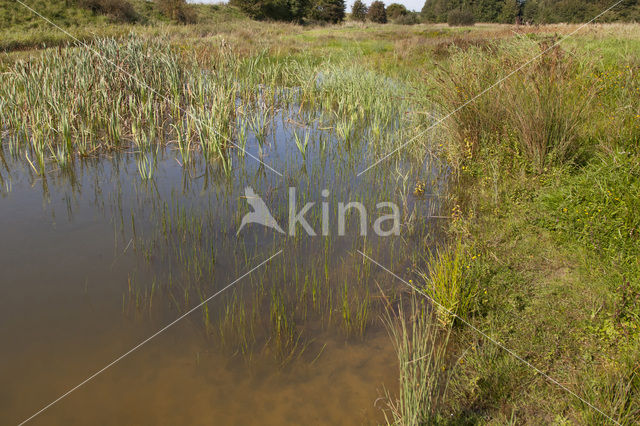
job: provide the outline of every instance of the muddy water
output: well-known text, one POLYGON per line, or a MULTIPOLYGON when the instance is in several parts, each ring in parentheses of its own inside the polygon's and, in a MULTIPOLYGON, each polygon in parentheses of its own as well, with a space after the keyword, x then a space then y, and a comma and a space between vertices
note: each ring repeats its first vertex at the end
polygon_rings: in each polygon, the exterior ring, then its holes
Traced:
MULTIPOLYGON (((308 152, 304 158, 293 143, 292 131, 305 131, 288 123, 283 114, 275 119, 270 136, 263 147, 251 136, 246 149, 283 174, 282 178, 260 166, 255 160, 232 155, 232 172, 226 175, 218 164, 206 164, 201 158, 183 168, 174 148, 155 151, 154 179, 142 180, 139 171, 140 153, 128 153, 79 161, 66 170, 51 166, 46 177, 36 175, 19 155, 14 156, 3 146, 0 209, 0 381, 0 424, 15 424, 25 420, 266 259, 282 250, 281 254, 207 304, 209 321, 200 308, 33 418, 33 424, 361 424, 382 423, 385 391, 395 394, 398 380, 394 349, 380 318, 385 314, 380 300, 403 293, 385 272, 365 266, 355 249, 362 249, 397 271, 406 271, 416 259, 411 253, 433 239, 437 228, 428 217, 440 208, 437 198, 417 197, 411 192, 416 181, 428 183, 427 193, 443 188, 442 174, 428 162, 395 161, 358 179, 355 175, 373 160, 363 141, 346 147, 331 132, 312 126, 308 152), (290 237, 252 224, 236 236, 241 217, 250 210, 243 196, 248 185, 266 200, 276 220, 286 229, 290 186, 297 189, 298 209, 307 201, 329 203, 330 236, 290 237), (293 322, 295 346, 286 362, 274 347, 273 310, 268 299, 278 293, 293 322), (371 227, 379 201, 391 201, 401 206, 403 223, 400 237, 375 237, 371 227), (345 236, 336 236, 338 202, 361 201, 373 215, 368 219, 369 236, 361 237, 357 217, 350 217, 345 236), (367 315, 362 333, 346 330, 341 293, 352 303, 352 317, 367 299, 367 315), (253 319, 223 330, 218 324, 230 305, 237 314, 244 307, 253 319), (311 302, 311 296, 300 296, 304 281, 320 282, 319 298, 326 302, 311 302), (251 335, 250 344, 237 346, 238 335, 251 335), (323 200, 321 190, 329 188, 331 195, 323 200)), ((321 230, 322 214, 318 207, 306 216, 318 234, 321 230)))

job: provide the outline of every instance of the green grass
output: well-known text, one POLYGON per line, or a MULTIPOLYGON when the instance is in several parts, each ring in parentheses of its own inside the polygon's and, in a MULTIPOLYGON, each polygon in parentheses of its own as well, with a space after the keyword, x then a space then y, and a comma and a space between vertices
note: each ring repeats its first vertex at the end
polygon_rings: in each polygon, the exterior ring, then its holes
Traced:
POLYGON ((389 416, 386 421, 391 424, 409 425, 437 424, 446 422, 445 411, 445 400, 450 382, 456 363, 450 352, 451 323, 441 327, 429 311, 428 305, 421 295, 413 294, 409 303, 410 307, 408 313, 401 305, 396 316, 388 312, 386 320, 389 331, 395 345, 398 356, 400 378, 399 396, 397 398, 387 394, 389 416))
MULTIPOLYGON (((75 42, 74 38, 83 41, 88 41, 103 37, 124 37, 133 32, 153 32, 164 29, 165 32, 180 32, 179 28, 185 26, 176 24, 163 15, 155 3, 144 0, 127 0, 132 6, 137 16, 134 23, 120 22, 114 17, 98 14, 78 6, 74 0, 24 0, 25 4, 72 36, 67 35, 24 6, 11 0, 0 0, 0 51, 9 51, 65 45, 75 42)), ((189 6, 195 18, 195 24, 188 26, 199 31, 212 32, 211 28, 230 23, 241 23, 249 20, 236 8, 226 5, 210 5, 198 4, 189 6)))
POLYGON ((456 317, 466 318, 475 308, 478 291, 477 285, 470 271, 473 262, 478 256, 468 256, 460 241, 450 249, 438 250, 428 259, 426 271, 420 273, 426 294, 436 303, 435 309, 439 320, 446 325, 452 325, 456 317))

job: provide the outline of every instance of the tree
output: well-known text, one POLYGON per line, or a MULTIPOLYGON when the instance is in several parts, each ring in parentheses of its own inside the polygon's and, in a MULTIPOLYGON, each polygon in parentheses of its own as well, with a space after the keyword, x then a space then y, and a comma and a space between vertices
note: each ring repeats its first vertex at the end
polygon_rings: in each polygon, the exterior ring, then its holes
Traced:
POLYGON ((536 21, 538 12, 538 0, 527 0, 522 7, 522 11, 523 19, 525 23, 532 23, 536 21))
POLYGON ((467 10, 473 13, 475 21, 480 22, 497 22, 504 5, 505 0, 475 0, 467 4, 463 4, 461 8, 463 10, 467 10))
POLYGON ((308 9, 308 0, 230 0, 231 4, 238 7, 251 18, 259 20, 272 20, 296 22, 302 22, 302 19, 307 15, 308 9))
POLYGON ((502 10, 498 18, 499 22, 511 24, 515 23, 517 19, 520 15, 520 4, 519 0, 506 0, 502 7, 502 10))
POLYGON ((451 10, 462 8, 462 0, 426 0, 421 12, 423 20, 429 22, 447 22, 448 14, 451 10))
POLYGON ((396 3, 393 3, 388 6, 387 6, 386 10, 387 18, 392 20, 396 20, 397 19, 401 16, 405 15, 409 12, 408 11, 404 5, 396 3))
POLYGON ((353 5, 352 7, 351 16, 352 19, 363 22, 365 21, 368 10, 368 9, 364 3, 360 0, 356 0, 353 5))
POLYGON ((383 24, 387 22, 386 8, 383 2, 379 0, 375 0, 371 5, 367 13, 367 19, 372 22, 379 23, 383 24))
POLYGON ((344 18, 345 14, 345 5, 344 0, 315 0, 309 14, 309 17, 314 20, 335 23, 341 22, 344 18))

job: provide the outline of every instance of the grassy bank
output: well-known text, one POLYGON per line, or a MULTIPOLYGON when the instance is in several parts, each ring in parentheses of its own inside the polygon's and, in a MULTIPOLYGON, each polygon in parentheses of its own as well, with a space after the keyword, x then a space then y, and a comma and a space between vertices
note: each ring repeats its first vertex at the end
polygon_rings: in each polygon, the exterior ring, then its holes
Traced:
POLYGON ((460 334, 472 349, 458 367, 457 387, 451 395, 454 417, 465 422, 593 424, 612 422, 607 416, 622 424, 635 424, 640 416, 638 346, 640 272, 638 228, 640 224, 638 193, 639 179, 640 106, 637 95, 640 85, 638 61, 624 47, 636 41, 600 37, 573 40, 569 46, 552 47, 556 38, 539 36, 492 42, 482 47, 453 50, 433 83, 436 91, 432 98, 443 112, 456 111, 445 126, 447 143, 443 148, 458 178, 456 219, 451 224, 452 235, 474 249, 474 274, 467 278, 478 289, 475 308, 462 312, 473 324, 602 411, 605 416, 471 330, 460 327, 460 334), (544 56, 490 92, 457 112, 458 107, 531 56, 549 49, 544 56))

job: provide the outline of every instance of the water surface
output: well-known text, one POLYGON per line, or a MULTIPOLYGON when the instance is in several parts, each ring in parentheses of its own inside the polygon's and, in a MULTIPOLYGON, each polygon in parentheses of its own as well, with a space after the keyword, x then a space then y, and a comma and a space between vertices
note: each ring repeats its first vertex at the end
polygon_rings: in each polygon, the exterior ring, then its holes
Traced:
POLYGON ((274 116, 267 140, 261 143, 250 134, 246 150, 283 174, 282 178, 236 150, 231 154, 231 171, 226 173, 218 162, 197 158, 185 167, 173 145, 146 152, 127 152, 75 161, 69 168, 49 167, 44 177, 35 173, 21 155, 2 149, 0 220, 0 325, 0 378, 0 424, 21 422, 184 313, 282 249, 283 253, 214 299, 35 418, 34 424, 308 424, 327 423, 356 424, 384 422, 381 397, 396 391, 397 369, 395 352, 381 320, 385 311, 385 300, 396 300, 403 292, 388 274, 364 261, 355 249, 363 250, 397 272, 405 272, 417 262, 414 253, 438 238, 437 220, 428 218, 441 208, 438 196, 445 186, 444 172, 432 161, 395 158, 357 178, 357 174, 376 158, 368 150, 366 128, 347 144, 319 119, 306 126, 292 119, 294 107, 274 116), (318 234, 322 231, 321 201, 329 204, 330 236, 290 236, 252 224, 236 235, 242 216, 250 210, 243 196, 247 185, 264 198, 278 222, 287 229, 289 188, 296 187, 299 209, 306 201, 316 201, 316 207, 306 216, 318 234), (379 214, 375 206, 379 201, 392 201, 402 208, 402 235, 382 238, 373 235, 373 222, 379 214), (369 211, 367 237, 361 236, 357 214, 348 215, 346 236, 337 236, 337 203, 361 201, 369 211), (296 146, 294 132, 310 137, 304 156, 296 146), (139 165, 145 162, 153 167, 153 179, 142 179, 139 165), (425 183, 426 194, 413 194, 417 182, 425 183))

